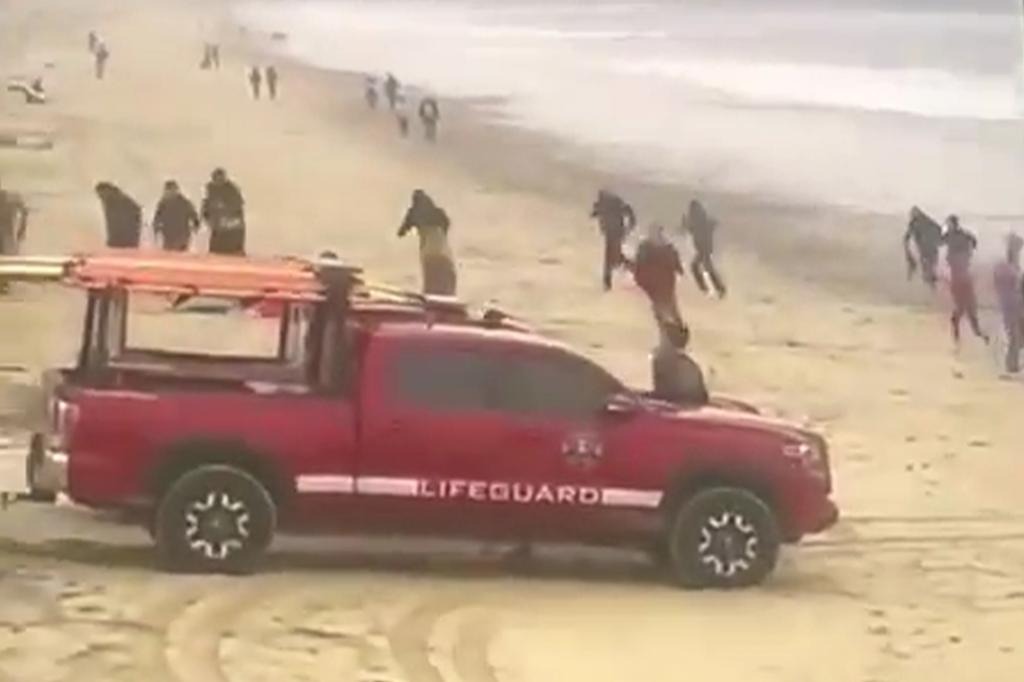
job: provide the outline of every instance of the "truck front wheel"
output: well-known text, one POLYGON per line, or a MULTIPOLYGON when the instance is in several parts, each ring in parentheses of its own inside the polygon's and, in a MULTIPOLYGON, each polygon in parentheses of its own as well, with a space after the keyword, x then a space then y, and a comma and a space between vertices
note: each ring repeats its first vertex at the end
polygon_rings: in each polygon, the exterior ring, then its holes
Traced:
POLYGON ((159 502, 154 527, 157 552, 162 566, 173 571, 238 573, 250 571, 269 545, 276 527, 276 506, 266 487, 250 474, 234 467, 222 465, 207 465, 187 472, 172 484, 159 502))
POLYGON ((780 534, 773 512, 759 497, 744 489, 729 487, 715 487, 697 493, 680 505, 671 523, 668 541, 670 563, 675 579, 684 586, 694 588, 734 588, 759 584, 772 572, 777 561, 780 544, 780 534))

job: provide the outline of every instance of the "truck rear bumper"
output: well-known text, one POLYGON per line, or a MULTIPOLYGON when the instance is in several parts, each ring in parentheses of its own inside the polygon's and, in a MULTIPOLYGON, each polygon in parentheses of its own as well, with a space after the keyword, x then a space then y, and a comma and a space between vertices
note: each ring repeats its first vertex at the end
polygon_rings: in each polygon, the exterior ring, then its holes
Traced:
POLYGON ((32 440, 26 463, 26 475, 30 496, 54 496, 67 490, 68 486, 68 457, 67 453, 50 449, 45 444, 45 439, 37 434, 32 440))

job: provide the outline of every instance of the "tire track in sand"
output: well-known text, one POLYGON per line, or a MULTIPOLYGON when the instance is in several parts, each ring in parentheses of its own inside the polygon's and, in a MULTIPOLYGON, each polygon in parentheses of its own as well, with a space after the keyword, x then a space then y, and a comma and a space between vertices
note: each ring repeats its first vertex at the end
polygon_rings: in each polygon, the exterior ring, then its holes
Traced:
POLYGON ((452 675, 456 682, 497 682, 497 676, 489 658, 490 645, 497 631, 493 620, 480 608, 454 597, 438 597, 417 603, 401 617, 390 630, 388 636, 392 655, 405 676, 406 682, 452 682, 452 675), (453 624, 454 639, 449 650, 434 646, 440 630, 445 629, 445 621, 453 624))

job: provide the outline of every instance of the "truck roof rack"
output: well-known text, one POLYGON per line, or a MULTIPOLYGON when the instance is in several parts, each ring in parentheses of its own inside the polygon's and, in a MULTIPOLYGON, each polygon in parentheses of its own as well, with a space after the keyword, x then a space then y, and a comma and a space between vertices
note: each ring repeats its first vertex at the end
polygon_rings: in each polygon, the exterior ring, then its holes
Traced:
POLYGON ((419 313, 491 327, 525 327, 515 324, 514 318, 495 308, 485 309, 479 319, 472 319, 465 303, 455 297, 427 295, 365 280, 361 268, 332 257, 311 259, 294 257, 259 258, 137 250, 119 250, 67 256, 26 256, 0 257, 0 279, 30 282, 55 282, 87 290, 116 289, 182 296, 208 296, 243 300, 322 301, 332 298, 348 301, 354 311, 387 309, 419 313))

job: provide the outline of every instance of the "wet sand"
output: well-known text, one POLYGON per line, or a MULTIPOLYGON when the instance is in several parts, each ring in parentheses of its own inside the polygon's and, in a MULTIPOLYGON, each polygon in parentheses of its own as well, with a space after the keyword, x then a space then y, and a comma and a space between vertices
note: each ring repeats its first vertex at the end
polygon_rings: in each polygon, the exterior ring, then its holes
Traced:
MULTIPOLYGON (((825 209, 761 209, 743 198, 714 196, 709 203, 724 218, 726 243, 722 260, 732 293, 724 303, 700 297, 688 283, 681 304, 695 331, 695 350, 716 389, 812 424, 829 436, 843 522, 831 532, 787 553, 776 577, 762 589, 729 594, 681 592, 661 583, 639 556, 548 547, 527 567, 509 567, 480 547, 455 543, 338 540, 325 550, 302 540, 283 539, 264 574, 244 579, 165 576, 152 571, 144 532, 75 509, 17 506, 0 513, 0 679, 207 680, 677 680, 683 677, 780 681, 829 679, 839 681, 1014 680, 1024 666, 1017 633, 1024 624, 1024 520, 1019 502, 1019 383, 997 380, 990 353, 970 343, 954 358, 942 314, 899 278, 900 264, 866 257, 894 226, 825 209), (805 252, 794 236, 817 229, 845 234, 851 256, 836 260, 836 246, 805 252), (844 285, 844 274, 865 272, 891 283, 891 296, 844 285)), ((459 111, 445 126, 440 147, 398 138, 391 118, 364 110, 358 81, 282 64, 282 98, 274 103, 249 99, 243 72, 261 45, 244 40, 205 3, 53 1, 45 13, 29 0, 10 0, 2 36, 19 35, 19 50, 0 49, 0 73, 23 72, 47 62, 51 104, 32 108, 3 93, 0 130, 45 132, 56 142, 52 151, 0 150, 3 184, 23 192, 34 210, 26 252, 49 253, 99 247, 102 218, 90 189, 101 178, 118 182, 151 210, 163 180, 173 176, 196 201, 210 169, 222 164, 240 184, 248 200, 252 251, 309 254, 330 247, 387 282, 418 286, 416 247, 393 236, 412 188, 426 188, 451 213, 462 292, 470 301, 494 300, 548 332, 571 341, 639 386, 645 384, 653 333, 641 295, 625 281, 608 295, 600 292, 596 230, 585 214, 601 175, 551 158, 552 147, 529 135, 487 145, 486 126, 459 111), (112 53, 107 80, 94 81, 84 36, 93 27, 106 38, 112 53), (225 62, 219 73, 198 70, 204 32, 222 29, 225 62)), ((4 372, 5 400, 36 371, 75 348, 80 301, 23 287, 0 302, 0 364, 24 366, 28 373, 4 372)), ((24 434, 8 430, 0 447, 0 489, 19 487, 24 434)), ((644 215, 673 215, 667 194, 635 185, 644 215)))

